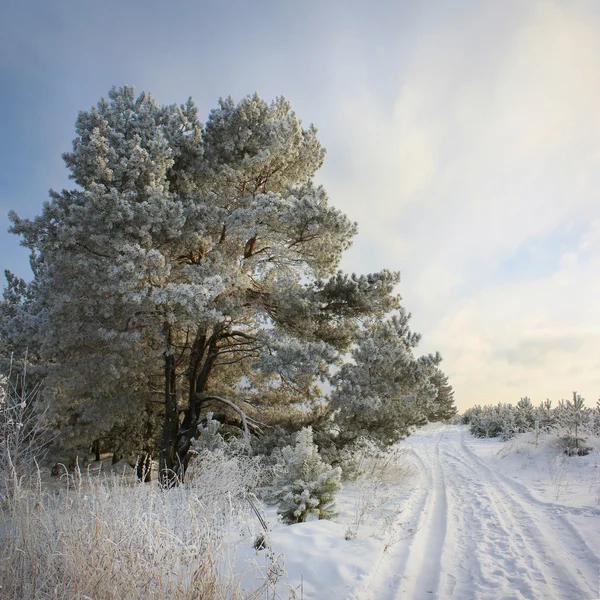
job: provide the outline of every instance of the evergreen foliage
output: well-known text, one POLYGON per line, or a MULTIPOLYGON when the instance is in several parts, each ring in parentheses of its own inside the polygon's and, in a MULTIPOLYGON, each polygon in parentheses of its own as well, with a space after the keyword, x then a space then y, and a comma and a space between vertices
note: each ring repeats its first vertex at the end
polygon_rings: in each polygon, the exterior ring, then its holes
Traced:
POLYGON ((430 379, 431 382, 437 390, 437 394, 435 398, 428 406, 426 415, 429 422, 447 421, 451 420, 457 413, 457 409, 454 403, 454 391, 449 381, 449 377, 438 367, 433 370, 433 374, 430 379))
POLYGON ((409 329, 410 314, 401 306, 396 313, 385 319, 376 319, 367 324, 356 336, 356 342, 351 351, 352 362, 346 362, 333 377, 332 407, 337 411, 336 422, 339 428, 341 443, 355 442, 364 437, 382 446, 390 445, 407 436, 413 427, 425 424, 429 420, 443 420, 454 414, 452 390, 445 375, 437 368, 442 359, 438 353, 416 357, 414 351, 420 340, 420 336, 409 329))
POLYGON ((220 432, 221 425, 217 420, 213 418, 213 413, 208 413, 205 420, 205 423, 200 422, 198 429, 198 439, 192 441, 192 447, 196 452, 200 453, 205 451, 209 452, 213 452, 224 447, 226 442, 220 432))
POLYGON ((327 519, 334 516, 334 496, 341 487, 341 468, 328 465, 322 460, 317 447, 313 442, 313 432, 311 427, 306 427, 298 432, 294 446, 287 446, 282 449, 280 459, 276 467, 277 475, 268 495, 268 501, 278 505, 278 513, 286 524, 302 522, 312 519, 327 519))
POLYGON ((566 453, 570 455, 587 455, 591 449, 585 445, 585 439, 579 438, 582 429, 588 427, 592 419, 591 410, 584 407, 584 399, 574 391, 572 399, 561 405, 561 422, 567 431, 564 441, 566 453))

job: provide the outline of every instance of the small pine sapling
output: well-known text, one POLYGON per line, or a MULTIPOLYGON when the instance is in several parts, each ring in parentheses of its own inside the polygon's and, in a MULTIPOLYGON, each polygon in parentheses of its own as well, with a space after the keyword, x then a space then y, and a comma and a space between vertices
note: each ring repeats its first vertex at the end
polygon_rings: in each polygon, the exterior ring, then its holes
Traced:
POLYGON ((600 398, 596 401, 596 406, 593 410, 592 419, 592 428, 594 435, 599 436, 600 434, 600 398))
POLYGON ((213 413, 209 412, 206 417, 206 424, 200 423, 198 427, 198 432, 199 436, 197 440, 193 439, 191 445, 195 452, 200 453, 204 451, 212 452, 225 446, 225 441, 223 437, 220 433, 220 422, 213 418, 213 413))
POLYGON ((546 401, 542 402, 537 409, 535 415, 539 424, 538 428, 538 432, 550 433, 557 424, 557 420, 554 409, 552 407, 552 402, 550 399, 546 399, 546 401))
POLYGON ((583 456, 588 454, 593 449, 585 445, 585 439, 579 437, 580 432, 583 427, 588 424, 590 417, 590 411, 584 407, 584 400, 577 392, 573 392, 573 400, 567 402, 564 408, 563 418, 563 422, 569 433, 563 437, 563 444, 565 449, 565 453, 569 455, 583 456))
POLYGON ((297 434, 295 445, 282 448, 281 458, 277 466, 278 473, 269 494, 269 502, 278 505, 278 513, 286 524, 290 524, 318 519, 328 519, 334 516, 334 497, 341 487, 341 468, 332 466, 323 462, 313 441, 313 432, 311 427, 305 427, 297 434))

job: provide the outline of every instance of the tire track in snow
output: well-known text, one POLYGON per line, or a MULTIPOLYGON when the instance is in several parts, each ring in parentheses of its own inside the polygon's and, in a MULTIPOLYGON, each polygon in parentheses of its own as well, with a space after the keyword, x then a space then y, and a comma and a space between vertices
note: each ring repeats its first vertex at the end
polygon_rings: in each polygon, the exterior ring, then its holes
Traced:
POLYGON ((488 478, 493 495, 508 520, 515 522, 530 539, 531 547, 537 551, 539 557, 549 568, 551 587, 556 590, 561 600, 572 599, 599 598, 598 581, 600 562, 578 531, 564 515, 572 512, 577 515, 578 510, 568 511, 555 504, 548 505, 533 498, 523 485, 513 481, 491 467, 473 453, 464 441, 464 434, 460 434, 461 459, 466 457, 467 466, 474 470, 477 469, 488 478))
POLYGON ((435 592, 439 585, 440 563, 443 540, 438 537, 435 543, 431 538, 436 536, 436 532, 444 530, 446 515, 445 483, 439 464, 439 445, 443 433, 436 436, 435 443, 430 439, 426 445, 418 444, 418 451, 411 447, 413 456, 418 463, 422 486, 410 499, 403 513, 403 519, 414 525, 415 534, 407 539, 405 544, 400 543, 383 554, 366 587, 358 596, 365 600, 393 600, 413 598, 436 598, 435 592), (435 550, 428 556, 427 544, 433 544, 438 550, 437 555, 435 550))
POLYGON ((597 558, 568 518, 570 514, 595 516, 595 512, 537 501, 522 484, 510 480, 477 457, 466 444, 463 431, 454 427, 445 427, 437 430, 417 432, 407 441, 419 464, 423 488, 413 492, 402 517, 417 525, 416 534, 382 556, 366 590, 359 597, 371 600, 425 600, 429 598, 471 600, 591 600, 599 597, 597 579, 600 573, 597 558))
POLYGON ((442 450, 445 465, 454 471, 454 485, 451 491, 456 505, 451 507, 455 523, 452 539, 455 550, 447 557, 445 568, 450 575, 440 597, 470 597, 494 600, 498 598, 555 598, 559 600, 577 600, 598 597, 591 583, 595 580, 595 564, 590 564, 591 551, 577 539, 575 530, 567 523, 550 523, 538 508, 512 493, 502 480, 502 476, 480 460, 468 449, 460 432, 456 431, 450 444, 442 450))
POLYGON ((420 524, 419 532, 411 547, 411 552, 406 569, 404 586, 396 598, 425 598, 438 596, 438 592, 440 584, 442 551, 444 546, 447 526, 447 495, 445 478, 440 459, 440 446, 444 437, 444 432, 437 435, 434 451, 430 447, 425 446, 426 451, 423 457, 417 456, 428 474, 430 492, 420 524))
POLYGON ((441 597, 494 599, 499 598, 562 598, 552 591, 548 583, 550 575, 544 565, 531 555, 532 537, 521 534, 521 525, 507 514, 489 482, 481 478, 480 471, 454 453, 446 452, 446 462, 454 471, 454 485, 451 491, 452 499, 451 506, 454 523, 450 537, 452 551, 445 553, 445 568, 449 574, 441 591, 441 597))

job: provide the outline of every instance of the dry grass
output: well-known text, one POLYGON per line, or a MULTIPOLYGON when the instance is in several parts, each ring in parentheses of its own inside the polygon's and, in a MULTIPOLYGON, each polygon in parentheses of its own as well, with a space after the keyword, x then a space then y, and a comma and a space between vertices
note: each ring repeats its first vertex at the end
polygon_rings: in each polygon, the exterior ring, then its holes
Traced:
POLYGON ((65 480, 65 488, 58 492, 46 493, 41 489, 21 488, 4 507, 0 515, 0 597, 8 599, 166 599, 230 600, 267 597, 283 570, 274 558, 261 569, 247 565, 246 570, 256 569, 256 573, 241 573, 236 558, 236 548, 241 538, 251 546, 257 520, 250 510, 246 495, 250 485, 260 480, 261 468, 257 461, 246 457, 218 455, 205 455, 195 470, 195 479, 190 483, 165 492, 155 485, 131 484, 119 477, 84 477, 65 480), (244 577, 259 582, 252 591, 243 590, 244 577))
MULTIPOLYGON (((354 471, 354 504, 352 512, 352 519, 346 532, 346 539, 353 539, 357 537, 360 528, 367 517, 380 513, 389 501, 389 487, 401 485, 416 474, 416 468, 409 456, 409 451, 405 448, 396 447, 385 451, 367 445, 353 453, 351 459, 353 463, 352 467, 354 471)), ((395 510, 391 515, 380 516, 384 524, 385 537, 391 530, 390 522, 398 520, 399 511, 395 510)))
POLYGON ((244 564, 236 560, 236 551, 241 543, 251 549, 259 521, 252 512, 247 496, 263 479, 263 468, 259 460, 238 452, 221 450, 201 453, 189 475, 190 482, 170 490, 161 490, 157 484, 138 484, 130 471, 121 475, 92 471, 64 474, 59 485, 43 483, 37 465, 48 439, 43 428, 43 415, 33 410, 37 389, 28 394, 24 375, 12 386, 9 377, 0 377, 0 597, 7 600, 62 599, 77 600, 170 599, 227 600, 273 598, 276 582, 283 574, 280 558, 274 557, 265 533, 267 549, 261 556, 262 564, 244 564), (249 591, 242 587, 249 582, 249 591))

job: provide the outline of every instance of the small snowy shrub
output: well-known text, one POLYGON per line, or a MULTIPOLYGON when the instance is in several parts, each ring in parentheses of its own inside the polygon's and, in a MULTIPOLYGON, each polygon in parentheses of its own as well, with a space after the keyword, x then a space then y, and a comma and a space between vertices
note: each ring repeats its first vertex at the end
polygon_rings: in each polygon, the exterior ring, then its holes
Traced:
POLYGON ((592 412, 590 425, 591 427, 591 431, 593 435, 600 436, 600 399, 598 399, 595 407, 592 412))
POLYGON ((569 456, 587 456, 594 448, 586 445, 586 439, 579 437, 575 437, 570 435, 566 435, 560 438, 560 445, 565 454, 569 456))
POLYGON ((476 406, 470 409, 465 412, 465 417, 470 427, 470 433, 476 437, 487 438, 500 436, 505 440, 513 437, 515 429, 515 421, 513 411, 513 407, 509 404, 500 403, 496 406, 476 406))
POLYGON ((192 441, 192 447, 196 452, 200 453, 205 450, 211 452, 224 447, 225 445, 225 440, 219 431, 220 425, 219 421, 213 419, 213 413, 209 412, 206 417, 206 425, 201 423, 198 428, 199 438, 192 441))
POLYGON ((556 409, 552 409, 552 400, 548 399, 539 405, 535 412, 535 417, 538 422, 538 436, 540 432, 549 433, 554 430, 557 424, 556 409))
POLYGON ((507 411, 502 415, 500 422, 500 433, 499 435, 503 441, 507 441, 513 439, 517 431, 517 426, 514 413, 507 411))
POLYGON ((583 456, 588 454, 593 449, 585 445, 586 440, 580 437, 581 430, 586 428, 592 419, 591 411, 584 406, 584 399, 575 392, 573 392, 573 400, 560 405, 560 424, 568 433, 561 438, 564 451, 568 456, 583 456))
POLYGON ((312 427, 305 427, 297 434, 295 445, 282 448, 280 460, 276 467, 277 473, 273 485, 269 490, 267 499, 270 503, 278 505, 278 513, 288 525, 313 519, 326 519, 334 516, 334 497, 341 487, 341 467, 334 468, 323 462, 313 441, 312 427))
POLYGON ((534 430, 535 429, 536 411, 531 401, 528 397, 524 397, 517 403, 512 412, 512 419, 514 422, 514 433, 522 433, 534 430))

